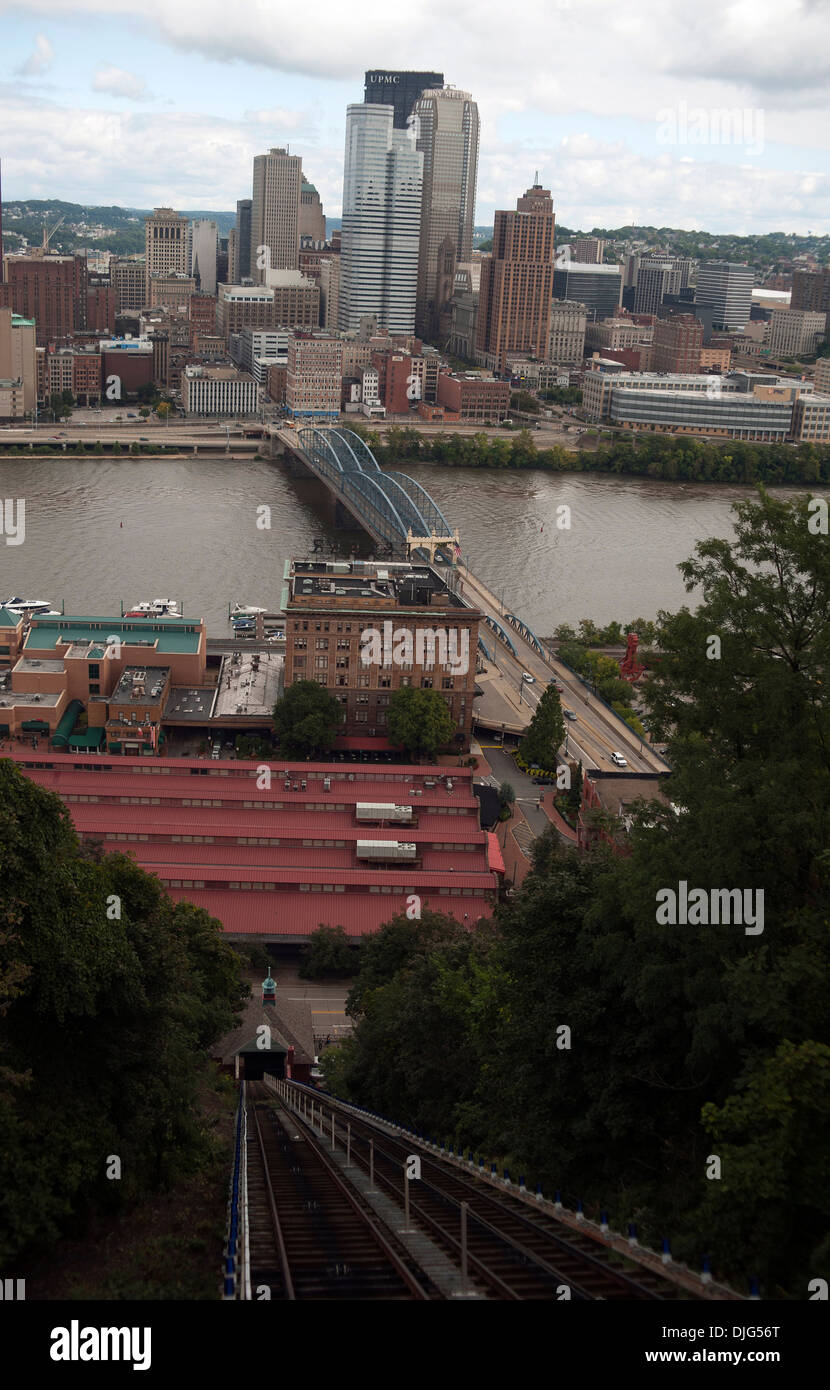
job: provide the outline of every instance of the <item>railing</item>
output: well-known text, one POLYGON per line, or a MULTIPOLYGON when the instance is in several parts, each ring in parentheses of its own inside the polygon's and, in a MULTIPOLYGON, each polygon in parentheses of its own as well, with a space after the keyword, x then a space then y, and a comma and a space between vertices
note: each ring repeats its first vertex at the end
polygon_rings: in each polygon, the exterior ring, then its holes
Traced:
POLYGON ((247 1122, 245 1081, 240 1084, 235 1129, 234 1163, 230 1181, 227 1230, 223 1256, 223 1300, 250 1300, 250 1285, 247 1176, 247 1122))

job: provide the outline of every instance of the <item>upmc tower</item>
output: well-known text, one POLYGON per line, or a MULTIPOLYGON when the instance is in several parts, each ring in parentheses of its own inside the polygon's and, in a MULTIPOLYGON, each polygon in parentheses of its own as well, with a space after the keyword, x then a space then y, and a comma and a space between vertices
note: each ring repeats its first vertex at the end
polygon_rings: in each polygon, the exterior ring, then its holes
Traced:
POLYGON ((406 129, 408 119, 422 93, 427 90, 444 87, 444 74, 433 72, 422 72, 379 70, 370 70, 365 73, 365 103, 392 105, 394 109, 393 128, 406 129))

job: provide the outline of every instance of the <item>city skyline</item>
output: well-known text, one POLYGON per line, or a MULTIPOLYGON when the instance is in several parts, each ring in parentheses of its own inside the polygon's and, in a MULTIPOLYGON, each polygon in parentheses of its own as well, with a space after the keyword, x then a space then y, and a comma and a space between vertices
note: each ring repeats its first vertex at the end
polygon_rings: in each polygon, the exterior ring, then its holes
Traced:
POLYGON ((772 229, 800 233, 830 230, 830 155, 820 148, 829 99, 823 92, 830 17, 803 3, 717 6, 706 0, 691 14, 674 16, 670 28, 652 25, 642 4, 589 24, 586 9, 567 3, 528 7, 515 33, 496 15, 483 15, 474 39, 458 14, 445 14, 427 0, 415 31, 397 33, 391 20, 364 26, 361 2, 346 15, 325 4, 312 32, 290 13, 271 25, 256 24, 257 6, 251 6, 250 22, 227 35, 213 6, 178 6, 174 17, 153 0, 139 8, 135 0, 78 0, 75 9, 97 21, 83 30, 48 0, 0 1, 5 40, 0 79, 5 198, 56 197, 91 204, 230 208, 248 192, 252 156, 279 144, 299 155, 330 216, 340 216, 346 105, 361 100, 365 71, 377 66, 442 70, 447 82, 473 93, 480 107, 482 131, 476 224, 490 224, 496 208, 511 205, 536 168, 553 195, 558 220, 568 226, 616 226, 631 222, 742 233, 772 229), (744 129, 724 129, 723 112, 742 114, 744 129), (570 54, 567 63, 551 68, 545 55, 553 50, 570 54))

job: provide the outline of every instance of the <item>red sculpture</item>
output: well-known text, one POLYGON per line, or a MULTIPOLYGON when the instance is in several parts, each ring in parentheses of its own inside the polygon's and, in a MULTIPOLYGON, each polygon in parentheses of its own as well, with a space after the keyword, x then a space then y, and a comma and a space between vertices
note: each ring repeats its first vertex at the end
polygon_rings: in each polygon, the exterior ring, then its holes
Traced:
POLYGON ((627 644, 625 656, 620 663, 620 675, 622 679, 634 683, 642 677, 646 669, 643 663, 639 661, 637 653, 638 645, 638 634, 630 631, 627 635, 627 644))

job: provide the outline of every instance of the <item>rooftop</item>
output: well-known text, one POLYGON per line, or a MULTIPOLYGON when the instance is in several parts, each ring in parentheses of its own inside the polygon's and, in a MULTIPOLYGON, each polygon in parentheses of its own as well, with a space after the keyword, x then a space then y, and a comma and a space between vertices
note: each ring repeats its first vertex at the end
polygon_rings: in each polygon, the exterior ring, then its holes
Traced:
POLYGON ((120 703, 134 702, 147 705, 148 700, 160 697, 171 673, 171 668, 154 666, 147 668, 135 666, 126 666, 117 685, 110 698, 120 703))
POLYGON ((162 652, 196 654, 203 629, 201 623, 192 619, 164 617, 131 620, 122 617, 78 616, 64 616, 60 618, 34 618, 25 643, 26 651, 51 651, 59 644, 79 649, 71 652, 72 656, 84 656, 93 659, 103 655, 107 640, 111 635, 120 638, 122 644, 129 647, 144 646, 162 652), (89 650, 85 653, 80 650, 84 643, 88 649, 91 643, 95 648, 96 654, 89 650))

